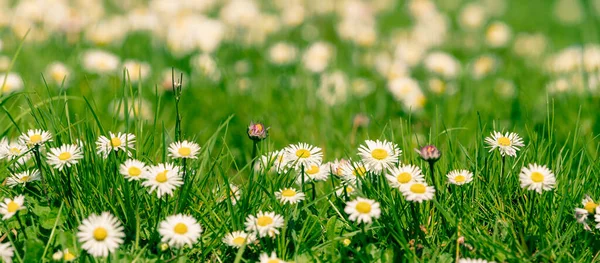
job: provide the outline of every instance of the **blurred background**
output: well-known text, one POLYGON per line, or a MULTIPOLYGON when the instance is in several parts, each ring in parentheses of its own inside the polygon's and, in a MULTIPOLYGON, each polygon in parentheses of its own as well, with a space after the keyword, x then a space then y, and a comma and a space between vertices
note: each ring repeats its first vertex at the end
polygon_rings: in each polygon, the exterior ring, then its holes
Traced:
POLYGON ((328 159, 342 157, 367 138, 391 137, 405 147, 431 142, 442 144, 450 138, 467 147, 481 141, 472 139, 480 132, 489 133, 493 127, 525 132, 556 128, 557 141, 562 142, 575 135, 593 139, 600 129, 598 110, 600 90, 600 53, 599 36, 600 0, 532 0, 528 1, 488 0, 473 1, 455 0, 370 1, 356 0, 159 0, 145 1, 123 0, 32 0, 16 1, 0 0, 0 52, 1 92, 0 135, 14 137, 23 129, 41 121, 31 116, 31 106, 45 114, 65 115, 74 126, 96 118, 106 130, 123 131, 134 121, 172 134, 176 117, 172 84, 183 76, 181 108, 184 137, 203 143, 231 115, 228 134, 223 137, 236 159, 248 159, 252 143, 245 134, 249 121, 261 121, 271 128, 270 144, 275 149, 301 140, 324 148, 328 159))

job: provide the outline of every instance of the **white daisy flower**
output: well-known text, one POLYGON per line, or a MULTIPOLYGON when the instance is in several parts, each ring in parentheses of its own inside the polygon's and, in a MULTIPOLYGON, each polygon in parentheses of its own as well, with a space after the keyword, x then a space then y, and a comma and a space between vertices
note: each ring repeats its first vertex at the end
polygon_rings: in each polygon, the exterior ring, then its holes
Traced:
POLYGON ((298 184, 302 184, 304 178, 304 183, 306 183, 316 181, 323 181, 327 180, 329 174, 327 170, 327 167, 322 165, 316 164, 311 164, 310 166, 305 168, 304 170, 304 174, 302 174, 302 169, 297 168, 298 173, 299 175, 296 180, 297 185, 298 184))
POLYGON ((529 164, 529 167, 523 167, 519 176, 520 180, 520 184, 522 188, 529 190, 534 190, 540 194, 544 191, 548 191, 552 190, 555 186, 556 182, 555 175, 546 166, 542 166, 535 164, 529 164))
POLYGON ((286 161, 297 168, 305 167, 305 169, 313 164, 321 164, 323 156, 321 148, 317 147, 304 143, 299 143, 294 145, 290 145, 284 149, 285 153, 285 157, 286 161))
POLYGON ((575 208, 575 217, 577 222, 583 225, 584 230, 588 231, 592 231, 591 227, 589 226, 588 221, 590 213, 585 209, 579 208, 575 208))
POLYGON ((197 159, 197 155, 200 150, 200 146, 196 143, 185 140, 186 141, 178 142, 174 142, 170 144, 169 149, 169 155, 170 157, 175 159, 184 158, 197 159))
POLYGON ((448 181, 452 184, 458 185, 462 185, 470 183, 473 179, 473 173, 467 170, 453 170, 447 174, 448 181))
POLYGON ((22 165, 26 163, 31 157, 31 153, 27 153, 28 149, 26 145, 19 143, 14 142, 10 143, 7 142, 0 145, 0 159, 6 159, 10 161, 14 159, 18 159, 17 162, 22 165))
POLYGON ((402 165, 399 167, 395 167, 391 168, 386 176, 389 182, 391 187, 399 188, 403 185, 408 184, 414 182, 424 182, 424 176, 420 168, 414 165, 406 164, 408 165, 402 165))
POLYGON ((279 151, 275 151, 264 155, 256 162, 254 169, 262 173, 267 172, 267 168, 269 172, 286 173, 289 167, 288 165, 288 161, 285 157, 285 153, 284 149, 279 151))
POLYGON ((359 147, 359 153, 358 155, 362 158, 362 162, 372 171, 378 173, 390 168, 398 162, 398 158, 401 153, 397 145, 391 142, 378 140, 374 141, 370 140, 366 140, 364 144, 359 147))
POLYGON ((353 184, 354 184, 361 179, 358 178, 363 178, 367 175, 368 171, 367 167, 362 163, 360 162, 349 162, 343 165, 342 166, 342 179, 348 183, 353 184))
POLYGON ((284 220, 282 216, 274 213, 275 212, 264 212, 260 211, 257 215, 249 215, 246 220, 245 224, 246 228, 246 231, 257 233, 261 237, 269 236, 273 238, 280 233, 278 229, 284 226, 284 220))
POLYGON ((598 206, 598 204, 588 195, 586 195, 582 201, 582 205, 583 205, 585 212, 586 210, 589 214, 593 214, 598 206))
POLYGON ((237 248, 242 247, 245 243, 246 245, 251 244, 255 241, 256 241, 256 237, 255 235, 251 233, 247 233, 243 231, 237 231, 229 233, 222 239, 222 242, 229 246, 237 248))
POLYGON ((42 145, 47 142, 52 140, 52 136, 49 132, 38 129, 34 129, 36 130, 29 130, 25 133, 22 134, 19 138, 19 139, 21 143, 30 147, 37 145, 42 145))
POLYGON ((284 263, 286 262, 278 258, 275 252, 274 251, 269 255, 266 253, 261 253, 259 259, 259 263, 284 263))
POLYGON ((11 244, 7 242, 8 243, 0 243, 0 257, 4 263, 12 263, 12 258, 14 255, 14 249, 11 244))
POLYGON ((109 137, 104 136, 100 136, 96 142, 97 148, 97 153, 103 157, 103 158, 107 158, 111 151, 115 151, 116 152, 121 151, 125 151, 130 156, 130 150, 134 150, 134 147, 136 139, 135 135, 128 133, 122 133, 120 132, 116 134, 109 132, 109 137))
POLYGON ((159 230, 158 230, 162 237, 160 242, 168 243, 170 247, 180 248, 187 244, 190 248, 199 239, 201 234, 203 230, 196 220, 196 219, 189 215, 177 214, 168 217, 160 223, 159 230))
POLYGON ((6 197, 2 203, 0 203, 0 214, 4 215, 3 216, 2 219, 5 220, 9 219, 14 215, 20 210, 23 210, 27 208, 24 206, 24 202, 25 198, 23 195, 17 195, 19 196, 15 196, 13 199, 7 198, 6 197))
POLYGON ((514 133, 505 133, 504 136, 501 132, 493 131, 491 136, 486 138, 485 141, 490 147, 490 152, 495 151, 493 150, 498 149, 502 156, 507 156, 517 157, 516 156, 517 151, 521 149, 519 148, 524 146, 523 140, 518 134, 514 133))
POLYGON ((25 186, 27 183, 40 180, 41 179, 40 174, 38 170, 29 170, 14 174, 6 179, 6 184, 10 187, 12 188, 18 185, 20 185, 25 186))
POLYGON ((349 165, 350 163, 349 161, 344 159, 339 159, 341 160, 336 160, 332 162, 329 162, 323 165, 327 167, 327 172, 332 175, 334 175, 338 177, 342 177, 343 175, 343 168, 345 165, 349 165))
POLYGON ((371 223, 373 218, 379 218, 381 213, 380 204, 376 201, 364 198, 358 197, 356 200, 350 201, 347 204, 344 210, 349 216, 349 220, 358 222, 358 224, 363 223, 367 224, 371 223))
POLYGON ((346 195, 350 196, 356 193, 356 187, 355 187, 352 185, 346 184, 336 190, 336 192, 337 196, 342 197, 346 195))
POLYGON ((275 195, 280 202, 284 204, 288 203, 291 204, 295 204, 305 199, 305 194, 296 190, 293 188, 283 188, 276 192, 275 195))
POLYGON ((149 167, 147 172, 144 177, 146 179, 142 183, 143 186, 149 187, 149 193, 152 193, 156 191, 158 198, 168 195, 172 196, 173 192, 179 187, 184 184, 181 175, 179 171, 179 167, 174 165, 170 163, 164 163, 149 167))
POLYGON ((74 261, 77 257, 76 255, 71 252, 70 252, 68 248, 67 248, 63 251, 64 250, 60 250, 54 253, 52 257, 54 261, 60 261, 69 262, 74 261))
POLYGON ((81 224, 78 228, 77 236, 80 243, 82 243, 82 248, 85 250, 91 255, 95 257, 105 257, 114 252, 124 241, 123 239, 125 236, 123 227, 117 218, 108 212, 104 212, 100 215, 92 214, 87 219, 83 220, 81 224))
POLYGON ((421 203, 422 201, 429 200, 433 199, 435 191, 434 187, 428 185, 424 182, 414 182, 407 184, 403 185, 400 189, 406 199, 407 200, 421 203))
POLYGON ((132 181, 143 179, 146 172, 146 164, 138 160, 132 159, 130 159, 125 161, 125 163, 121 164, 119 170, 120 174, 124 176, 127 180, 132 181))
POLYGON ((48 154, 48 160, 47 162, 55 168, 61 171, 66 167, 70 167, 73 165, 77 164, 80 159, 83 159, 83 153, 79 147, 79 146, 71 144, 66 144, 56 148, 51 148, 48 154))

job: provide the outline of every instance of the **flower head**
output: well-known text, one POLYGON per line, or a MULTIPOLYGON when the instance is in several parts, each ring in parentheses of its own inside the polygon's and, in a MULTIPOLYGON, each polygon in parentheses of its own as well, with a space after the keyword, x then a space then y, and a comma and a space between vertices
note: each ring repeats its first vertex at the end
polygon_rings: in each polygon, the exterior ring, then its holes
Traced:
POLYGON ((249 138, 255 141, 259 141, 265 139, 268 135, 268 133, 269 127, 265 127, 263 123, 257 122, 258 123, 251 122, 248 128, 247 135, 248 133, 249 138))
POLYGON ((138 160, 132 159, 130 159, 125 161, 125 163, 121 164, 119 169, 119 173, 124 176, 127 180, 131 181, 143 179, 147 171, 146 164, 138 160))
POLYGON ((509 156, 516 157, 516 154, 520 147, 523 147, 524 145, 522 138, 520 138, 518 134, 514 133, 505 133, 504 136, 501 132, 494 131, 491 136, 486 138, 485 141, 490 148, 490 152, 495 151, 493 150, 498 149, 501 155, 504 156, 508 155, 509 156))
POLYGON ((0 214, 4 215, 3 216, 2 219, 5 220, 9 219, 14 215, 20 210, 23 210, 27 208, 24 206, 24 202, 25 198, 23 195, 17 195, 19 196, 15 196, 13 199, 7 198, 6 197, 2 203, 0 203, 0 214))
POLYGON ((103 157, 103 158, 107 158, 112 151, 116 152, 121 151, 126 151, 130 156, 130 150, 133 150, 136 138, 135 135, 128 133, 122 133, 120 132, 116 134, 109 132, 109 137, 104 136, 100 136, 96 142, 97 148, 97 153, 103 157))
POLYGON ((433 199, 435 191, 434 187, 428 185, 424 182, 415 182, 403 185, 400 189, 406 199, 406 200, 420 203, 424 201, 433 199))
POLYGON ((473 179, 473 173, 467 170, 456 170, 449 172, 447 175, 448 181, 452 184, 458 185, 462 185, 470 183, 473 179))
POLYGON ((246 220, 245 224, 246 230, 257 234, 261 237, 269 236, 273 238, 280 233, 278 229, 284 226, 284 220, 282 216, 274 213, 275 212, 264 212, 260 211, 257 215, 249 215, 246 220))
POLYGON ((224 238, 223 236, 222 242, 229 246, 237 248, 253 243, 256 239, 255 235, 251 233, 247 233, 243 231, 236 231, 226 234, 224 238))
POLYGON ((61 172, 65 167, 70 167, 73 165, 77 164, 80 159, 83 159, 83 153, 79 146, 72 144, 67 144, 57 148, 51 148, 48 157, 48 163, 61 172))
POLYGON ((27 183, 39 180, 41 179, 40 174, 38 170, 29 170, 14 174, 11 176, 7 178, 6 183, 11 188, 16 186, 19 185, 25 186, 27 183))
POLYGON ((188 215, 178 214, 176 215, 170 216, 160 223, 159 230, 158 230, 162 237, 161 242, 167 243, 172 247, 180 248, 187 244, 189 247, 196 243, 202 232, 202 228, 201 227, 196 220, 196 219, 188 215))
POLYGON ((149 167, 144 179, 145 179, 141 184, 149 188, 149 193, 156 192, 159 199, 165 195, 172 195, 175 190, 183 184, 183 180, 179 171, 179 167, 174 165, 170 163, 164 163, 149 167))
POLYGON ((286 162, 292 165, 297 168, 305 167, 305 169, 309 167, 313 164, 319 165, 322 163, 323 153, 321 152, 321 148, 317 147, 304 143, 299 143, 294 145, 290 145, 284 149, 285 153, 286 162))
POLYGON ((542 166, 535 164, 529 164, 528 167, 523 167, 519 176, 520 180, 520 184, 523 189, 534 190, 540 194, 544 191, 548 191, 552 190, 555 186, 556 182, 555 175, 546 166, 542 166))
POLYGON ((26 145, 20 143, 14 142, 11 143, 5 142, 0 145, 0 159, 6 159, 9 161, 17 159, 17 163, 22 165, 26 163, 31 157, 31 153, 27 153, 28 149, 26 145))
POLYGON ((0 258, 1 258, 3 262, 10 263, 12 263, 12 258, 14 255, 14 249, 10 243, 8 242, 6 243, 0 243, 0 258))
POLYGON ((305 199, 305 194, 296 190, 297 189, 291 188, 283 188, 276 192, 275 195, 280 202, 284 204, 288 203, 291 204, 295 204, 305 199))
POLYGON ((125 235, 123 231, 123 227, 117 218, 108 212, 104 212, 100 215, 92 214, 87 219, 83 220, 81 224, 78 228, 77 236, 80 243, 82 243, 82 248, 88 252, 91 255, 95 257, 104 257, 113 252, 124 242, 125 235))
POLYGON ((403 185, 408 184, 414 182, 424 182, 424 177, 420 168, 414 165, 407 164, 409 165, 402 165, 399 167, 395 167, 389 170, 389 172, 386 176, 389 182, 392 187, 399 188, 403 185))
POLYGON ((303 168, 305 169, 297 168, 298 172, 298 176, 295 183, 299 184, 318 181, 323 181, 327 180, 329 174, 326 166, 318 164, 310 164, 310 166, 306 167, 303 168))
POLYGON ((400 156, 401 152, 397 145, 391 142, 385 141, 378 141, 366 140, 364 145, 361 145, 359 149, 359 155, 362 159, 362 162, 371 170, 378 173, 391 168, 394 164, 398 162, 398 157, 400 156))
POLYGON ((52 140, 52 136, 49 132, 38 129, 34 129, 36 130, 29 130, 25 133, 22 134, 19 138, 22 144, 26 145, 30 147, 38 145, 42 145, 46 143, 47 142, 52 140))
POLYGON ((276 253, 274 252, 273 251, 270 255, 266 253, 261 253, 259 259, 259 263, 284 263, 286 262, 278 258, 276 253))
POLYGON ((422 159, 428 162, 435 162, 439 160, 441 156, 441 153, 438 148, 433 145, 428 145, 424 146, 419 149, 415 149, 415 150, 419 155, 422 159))
POLYGON ((184 159, 188 158, 193 159, 197 159, 197 155, 200 150, 200 146, 198 144, 184 140, 185 141, 172 143, 169 147, 169 156, 175 159, 184 159))
POLYGON ((66 248, 66 249, 55 252, 52 257, 54 261, 60 261, 69 262, 74 261, 77 257, 76 255, 71 252, 70 252, 68 248, 66 248))
POLYGON ((373 218, 379 218, 381 213, 380 206, 378 202, 369 199, 358 197, 356 200, 350 201, 346 205, 344 210, 349 216, 349 220, 358 222, 358 224, 363 223, 367 224, 371 223, 373 218))

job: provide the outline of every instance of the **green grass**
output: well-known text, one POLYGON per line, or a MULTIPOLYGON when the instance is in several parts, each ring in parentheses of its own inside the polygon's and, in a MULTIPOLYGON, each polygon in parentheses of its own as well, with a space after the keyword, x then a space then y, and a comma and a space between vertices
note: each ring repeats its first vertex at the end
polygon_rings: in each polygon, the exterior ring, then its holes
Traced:
MULTIPOLYGON (((308 44, 299 28, 278 33, 268 38, 265 46, 247 46, 233 42, 224 43, 213 55, 223 76, 219 81, 208 80, 189 65, 190 57, 176 58, 162 46, 153 45, 149 33, 130 34, 122 45, 102 47, 124 58, 133 58, 149 62, 153 70, 151 78, 139 84, 129 83, 124 73, 104 75, 91 74, 82 69, 79 56, 94 45, 84 42, 69 45, 61 35, 42 43, 23 43, 4 27, 0 33, 5 45, 3 52, 14 58, 13 72, 18 72, 25 81, 24 91, 0 96, 0 138, 15 139, 29 129, 45 129, 54 136, 47 148, 83 141, 84 158, 71 168, 59 171, 46 163, 46 150, 42 149, 40 164, 33 159, 21 166, 8 160, 0 160, 0 179, 21 170, 40 168, 45 184, 39 181, 19 187, 0 186, 0 196, 10 198, 23 193, 26 209, 0 224, 0 242, 13 244, 16 262, 49 262, 56 251, 67 248, 82 262, 256 262, 261 254, 276 251, 279 258, 297 262, 456 262, 458 258, 479 258, 499 262, 599 262, 600 246, 599 230, 587 231, 575 221, 574 212, 586 194, 598 201, 599 148, 600 117, 597 113, 600 97, 595 94, 547 94, 545 87, 550 78, 543 70, 514 55, 509 49, 465 48, 460 41, 449 41, 439 49, 453 53, 463 64, 463 73, 451 83, 457 86, 456 94, 436 94, 425 89, 429 74, 419 66, 411 74, 422 85, 428 101, 422 111, 410 113, 386 91, 387 81, 358 58, 386 48, 387 39, 369 51, 338 39, 333 16, 307 18, 306 23, 315 25, 323 31, 320 37, 336 46, 336 59, 329 68, 341 70, 350 78, 362 77, 372 81, 376 90, 364 98, 351 96, 345 104, 326 106, 316 94, 321 77, 308 73, 299 62, 285 67, 272 66, 266 59, 268 45, 283 39, 304 48, 308 44), (250 121, 261 121, 270 127, 268 139, 258 143, 258 157, 301 141, 324 149, 324 162, 342 158, 358 160, 357 149, 366 140, 384 139, 398 144, 403 153, 399 162, 420 166, 427 181, 431 183, 430 168, 412 149, 434 143, 443 153, 434 170, 439 186, 433 200, 417 204, 406 201, 401 192, 389 186, 381 174, 368 173, 355 195, 379 201, 382 216, 367 226, 350 221, 344 211, 348 198, 334 194, 343 181, 332 175, 327 181, 301 186, 295 184, 296 171, 279 174, 252 171, 254 143, 245 132, 250 121), (184 166, 182 161, 168 158, 168 144, 183 139, 199 143, 202 149, 197 159, 185 162, 186 180, 173 196, 159 199, 137 181, 130 182, 118 173, 118 166, 129 158, 121 152, 104 159, 96 153, 96 139, 110 131, 134 133, 137 138, 131 157, 152 164, 171 162, 184 166), (84 251, 76 236, 78 225, 91 214, 105 211, 115 215, 124 227, 125 243, 107 258, 94 258, 84 251), (268 210, 284 216, 285 224, 275 239, 265 238, 239 250, 227 246, 220 240, 229 232, 243 230, 247 216, 268 210), (194 247, 162 249, 156 226, 169 215, 185 213, 196 218, 204 230, 194 247), (505 175, 501 174, 502 158, 498 152, 489 152, 484 140, 493 130, 518 132, 526 142, 515 158, 506 158, 505 175), (548 166, 556 176, 556 188, 539 194, 519 187, 520 169, 532 163, 548 166), (468 61, 482 54, 494 54, 502 63, 498 71, 478 81, 467 74, 468 61), (182 68, 189 76, 181 93, 159 92, 161 69, 182 68), (41 78, 46 65, 55 60, 63 61, 73 70, 64 89, 41 78), (119 108, 132 112, 131 98, 144 97, 151 105, 151 118, 143 120, 130 113, 119 119, 107 109, 115 99, 119 108), (296 205, 282 205, 273 194, 286 186, 305 190, 306 200, 296 205), (475 174, 473 182, 463 186, 448 185, 445 174, 454 169, 467 169, 475 174), (498 79, 508 79, 516 85, 515 97, 499 97, 493 88, 498 79), (368 126, 354 127, 353 117, 363 113, 371 120, 368 126), (234 205, 230 199, 229 184, 240 186, 241 196, 234 205), (249 65, 249 73, 239 74, 234 68, 241 61, 249 65), (239 80, 250 81, 247 89, 238 88, 239 80)), ((499 19, 508 23, 514 32, 543 32, 549 39, 552 52, 574 44, 598 42, 598 21, 592 10, 580 26, 567 26, 554 21, 546 1, 510 1, 509 11, 499 19)), ((386 34, 409 23, 404 6, 378 16, 379 29, 386 34)), ((453 29, 452 34, 459 40, 464 32, 453 29)), ((457 10, 446 11, 453 18, 457 10)))

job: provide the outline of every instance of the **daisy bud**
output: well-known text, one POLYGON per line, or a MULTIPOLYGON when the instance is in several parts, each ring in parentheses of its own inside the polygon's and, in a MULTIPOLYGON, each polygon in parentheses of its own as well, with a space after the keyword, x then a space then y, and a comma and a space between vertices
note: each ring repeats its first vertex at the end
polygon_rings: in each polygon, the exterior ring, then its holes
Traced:
POLYGON ((415 149, 416 152, 419 153, 420 157, 424 160, 428 162, 435 162, 440 159, 441 155, 441 152, 433 145, 426 145, 428 146, 424 146, 420 149, 415 149))
POLYGON ((351 240, 347 238, 343 240, 343 245, 345 246, 349 246, 351 244, 351 240))
POLYGON ((268 129, 270 128, 263 126, 265 125, 259 122, 257 123, 251 122, 248 128, 248 134, 249 138, 255 141, 259 141, 265 139, 268 135, 268 129))

